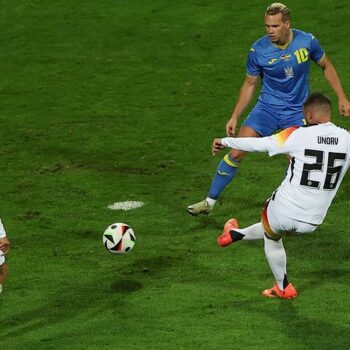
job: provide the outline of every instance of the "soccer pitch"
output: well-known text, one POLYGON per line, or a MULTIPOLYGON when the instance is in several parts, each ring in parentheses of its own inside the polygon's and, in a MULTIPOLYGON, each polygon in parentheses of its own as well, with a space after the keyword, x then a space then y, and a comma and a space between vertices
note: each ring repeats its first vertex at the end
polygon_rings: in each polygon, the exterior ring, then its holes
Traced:
MULTIPOLYGON (((1 4, 0 115, 1 128, 0 213, 12 245, 8 258, 10 273, 0 298, 0 349, 27 349, 122 349, 350 349, 350 266, 349 175, 345 178, 323 225, 312 236, 284 239, 288 260, 289 280, 299 289, 300 297, 290 301, 261 298, 260 292, 274 282, 265 258, 262 242, 242 242, 222 250, 215 244, 226 220, 235 215, 243 227, 258 221, 265 200, 284 178, 287 158, 255 154, 248 156, 233 183, 225 190, 214 211, 207 217, 190 217, 185 210, 186 206, 204 198, 220 157, 211 157, 212 138, 225 135, 225 125, 230 116, 245 74, 246 57, 251 44, 264 34, 263 13, 270 2, 252 1, 133 1, 119 0, 83 1, 3 0, 1 4), (108 254, 102 243, 102 232, 113 222, 129 223, 136 235, 136 245, 130 254, 121 257, 108 254), (107 206, 122 201, 143 201, 143 206, 130 211, 112 210, 107 206)), ((315 4, 293 0, 286 3, 292 14, 292 27, 313 33, 319 40, 338 71, 345 90, 350 98, 348 2, 323 0, 315 4)), ((339 116, 336 97, 315 65, 310 77, 311 91, 324 91, 332 99, 335 124, 350 129, 350 120, 339 116)))

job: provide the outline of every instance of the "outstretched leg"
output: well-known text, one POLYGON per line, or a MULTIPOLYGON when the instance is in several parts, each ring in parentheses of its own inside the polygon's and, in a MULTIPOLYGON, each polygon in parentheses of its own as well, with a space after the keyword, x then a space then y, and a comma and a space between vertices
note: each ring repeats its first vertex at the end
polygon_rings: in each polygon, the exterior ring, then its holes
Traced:
POLYGON ((287 264, 287 259, 281 236, 278 234, 273 233, 271 227, 268 227, 268 233, 265 231, 263 222, 257 223, 246 228, 240 229, 237 220, 233 218, 226 222, 223 233, 218 237, 217 242, 222 248, 240 240, 255 240, 264 239, 264 246, 265 254, 272 272, 273 272, 276 282, 276 284, 271 288, 263 291, 262 295, 273 298, 273 297, 277 297, 289 299, 297 296, 298 294, 293 285, 288 282, 286 266, 287 264), (274 234, 273 237, 270 235, 274 234))
POLYGON ((223 233, 218 237, 217 242, 221 247, 225 247, 229 245, 234 242, 241 240, 256 240, 263 239, 264 235, 263 232, 263 228, 261 222, 252 225, 246 228, 241 229, 239 228, 237 220, 233 218, 226 222, 223 233))
MULTIPOLYGON (((220 195, 226 186, 233 180, 237 173, 238 168, 246 153, 238 150, 232 149, 229 154, 227 154, 219 164, 215 175, 211 184, 210 189, 208 195, 206 199, 202 201, 187 207, 187 212, 192 215, 196 216, 202 214, 207 214, 212 211, 215 204, 220 195)), ((242 126, 239 133, 238 137, 259 137, 260 135, 252 128, 248 126, 242 126)))

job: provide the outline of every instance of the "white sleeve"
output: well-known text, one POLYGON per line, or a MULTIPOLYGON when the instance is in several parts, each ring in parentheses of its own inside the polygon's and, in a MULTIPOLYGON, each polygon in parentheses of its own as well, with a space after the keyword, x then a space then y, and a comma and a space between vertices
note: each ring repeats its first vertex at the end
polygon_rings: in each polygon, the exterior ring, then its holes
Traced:
POLYGON ((224 146, 249 152, 267 152, 271 156, 280 153, 288 153, 284 148, 279 145, 277 140, 273 135, 268 137, 259 138, 253 137, 235 138, 229 137, 224 138, 220 141, 224 146))
POLYGON ((2 238, 6 237, 6 232, 3 226, 1 219, 0 220, 0 238, 2 238))
POLYGON ((298 130, 298 127, 290 127, 285 129, 278 133, 271 136, 259 138, 253 137, 241 138, 237 138, 227 137, 222 139, 221 142, 224 146, 249 152, 267 152, 271 156, 278 154, 287 154, 298 145, 298 143, 295 137, 294 131, 298 130))

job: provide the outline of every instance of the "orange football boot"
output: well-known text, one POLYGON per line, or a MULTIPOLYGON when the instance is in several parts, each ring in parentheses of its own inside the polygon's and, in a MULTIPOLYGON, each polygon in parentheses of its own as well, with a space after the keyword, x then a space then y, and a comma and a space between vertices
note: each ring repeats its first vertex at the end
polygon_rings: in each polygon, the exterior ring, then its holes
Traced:
POLYGON ((229 245, 234 242, 233 241, 230 232, 230 230, 233 230, 239 228, 238 221, 234 218, 233 218, 226 222, 226 223, 224 226, 224 230, 222 234, 218 237, 217 241, 219 246, 224 247, 228 246, 229 245))
POLYGON ((290 299, 294 298, 298 296, 298 292, 297 291, 291 283, 289 283, 287 287, 283 290, 281 290, 278 286, 276 282, 273 287, 269 289, 264 290, 262 293, 263 296, 271 298, 275 298, 276 297, 284 299, 290 299))

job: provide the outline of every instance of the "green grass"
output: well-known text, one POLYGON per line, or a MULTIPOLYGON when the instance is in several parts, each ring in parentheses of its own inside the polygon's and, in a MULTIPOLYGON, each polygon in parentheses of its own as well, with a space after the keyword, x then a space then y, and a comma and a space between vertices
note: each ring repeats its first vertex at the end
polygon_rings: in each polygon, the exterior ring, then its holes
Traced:
MULTIPOLYGON (((345 179, 324 224, 315 234, 299 239, 286 239, 290 278, 300 291, 300 297, 293 301, 265 300, 259 296, 260 291, 272 284, 273 278, 265 260, 261 242, 244 242, 226 250, 217 249, 215 240, 226 220, 235 214, 243 227, 258 221, 263 203, 283 178, 286 166, 285 157, 269 158, 265 155, 249 155, 232 185, 226 189, 214 212, 206 218, 191 218, 183 209, 204 197, 219 159, 210 156, 212 137, 222 136, 245 74, 245 63, 250 44, 263 34, 262 14, 268 3, 252 0, 247 4, 224 1, 73 1, 5 1, 1 2, 0 101, 0 211, 13 247, 8 259, 10 274, 0 301, 0 349, 336 349, 350 348, 349 253, 349 176, 345 179), (112 222, 128 222, 137 235, 137 245, 129 255, 120 257, 109 255, 102 246, 102 232, 112 222), (111 202, 140 199, 146 206, 125 212, 106 209, 111 202)), ((346 91, 350 94, 349 62, 350 52, 346 38, 350 37, 350 28, 347 24, 347 2, 320 1, 317 6, 293 0, 288 5, 292 10, 295 27, 309 31, 318 37, 337 69, 346 91)), ((335 97, 318 69, 313 68, 310 82, 313 90, 322 90, 332 98, 336 123, 350 130, 350 120, 338 116, 335 97)))

